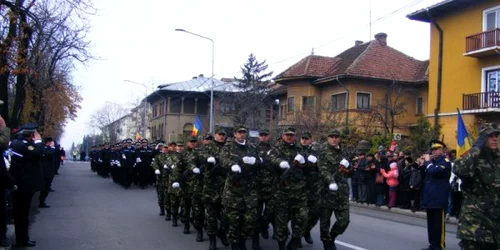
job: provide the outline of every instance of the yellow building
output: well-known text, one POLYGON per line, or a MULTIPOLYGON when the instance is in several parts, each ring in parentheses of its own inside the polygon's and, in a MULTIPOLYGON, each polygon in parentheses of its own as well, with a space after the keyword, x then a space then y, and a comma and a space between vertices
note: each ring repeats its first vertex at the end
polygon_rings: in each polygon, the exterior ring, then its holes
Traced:
POLYGON ((431 42, 429 73, 429 89, 427 115, 434 123, 442 126, 442 132, 445 142, 452 146, 456 146, 457 108, 460 109, 466 125, 473 126, 479 119, 490 122, 500 122, 500 5, 500 1, 487 0, 462 1, 448 0, 408 15, 410 19, 429 23, 431 28, 431 42))
POLYGON ((273 88, 272 96, 279 101, 278 126, 294 125, 302 129, 316 132, 333 127, 341 129, 355 127, 364 130, 370 129, 388 133, 400 134, 404 136, 409 134, 409 128, 416 123, 417 118, 422 115, 427 105, 427 75, 428 61, 419 61, 389 46, 386 33, 375 34, 375 40, 367 42, 356 41, 353 47, 349 48, 335 57, 329 57, 314 55, 307 56, 275 77, 275 81, 279 86, 273 88))

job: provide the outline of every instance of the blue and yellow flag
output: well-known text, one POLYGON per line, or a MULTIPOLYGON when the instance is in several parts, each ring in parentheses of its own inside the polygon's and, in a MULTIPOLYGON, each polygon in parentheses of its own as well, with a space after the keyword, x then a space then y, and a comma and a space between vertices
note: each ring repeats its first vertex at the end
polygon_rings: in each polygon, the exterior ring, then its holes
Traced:
POLYGON ((462 118, 460 111, 457 109, 458 113, 457 122, 457 158, 459 158, 471 148, 471 146, 470 139, 468 134, 467 129, 462 118))
POLYGON ((199 116, 197 116, 193 126, 192 133, 191 131, 191 136, 197 136, 200 132, 202 129, 202 122, 199 116))

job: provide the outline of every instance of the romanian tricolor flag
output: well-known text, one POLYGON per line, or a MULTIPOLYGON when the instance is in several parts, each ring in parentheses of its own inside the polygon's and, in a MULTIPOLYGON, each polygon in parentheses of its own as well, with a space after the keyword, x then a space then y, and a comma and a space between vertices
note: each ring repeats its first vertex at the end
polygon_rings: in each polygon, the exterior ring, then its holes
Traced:
POLYGON ((137 132, 135 138, 136 136, 136 141, 138 141, 142 139, 141 135, 137 132))
POLYGON ((200 132, 202 129, 202 122, 199 116, 197 116, 193 126, 192 133, 191 131, 191 136, 197 136, 200 132))
POLYGON ((460 112, 457 108, 458 113, 457 122, 457 158, 459 158, 465 154, 471 147, 470 139, 465 125, 460 112))

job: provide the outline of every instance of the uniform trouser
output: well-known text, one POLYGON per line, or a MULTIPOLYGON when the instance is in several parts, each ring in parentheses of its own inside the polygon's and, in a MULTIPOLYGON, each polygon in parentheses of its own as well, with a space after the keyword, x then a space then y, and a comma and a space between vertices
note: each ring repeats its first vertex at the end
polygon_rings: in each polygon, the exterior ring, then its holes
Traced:
POLYGON ((39 200, 39 204, 44 204, 47 197, 48 197, 49 191, 51 189, 51 185, 53 180, 53 177, 45 177, 43 180, 43 187, 41 191, 40 192, 39 200))
POLYGON ((479 242, 468 240, 466 240, 462 239, 459 244, 462 250, 479 250, 477 249, 486 250, 500 250, 500 244, 496 243, 489 243, 479 242))
POLYGON ((27 192, 18 190, 13 193, 13 214, 15 227, 16 241, 18 243, 23 243, 29 240, 28 228, 29 224, 29 216, 30 212, 31 202, 34 192, 27 192))
POLYGON ((221 203, 213 203, 209 202, 211 203, 206 203, 204 204, 206 211, 205 219, 206 223, 206 227, 205 229, 208 235, 213 235, 217 234, 219 228, 218 223, 219 221, 220 223, 220 230, 226 232, 227 232, 228 228, 228 222, 226 214, 223 212, 223 208, 221 203))
POLYGON ((168 190, 168 183, 160 183, 159 185, 163 186, 164 199, 162 200, 164 201, 162 205, 166 209, 164 210, 171 211, 172 201, 172 195, 168 190))
POLYGON ((232 244, 236 244, 240 241, 245 239, 253 235, 257 232, 256 230, 256 226, 258 222, 258 208, 247 208, 244 210, 233 208, 226 207, 226 213, 229 225, 227 235, 228 241, 232 244))
POLYGON ((431 248, 438 249, 445 249, 445 209, 437 208, 426 208, 427 216, 427 222, 428 240, 431 248))
POLYGON ((307 224, 308 218, 308 209, 307 205, 302 206, 304 207, 290 208, 283 206, 276 206, 275 213, 275 236, 278 241, 285 241, 288 236, 288 222, 291 221, 292 231, 292 237, 297 238, 301 238, 303 235, 304 229, 307 224))
POLYGON ((198 196, 192 196, 191 203, 192 201, 192 221, 193 225, 197 230, 202 229, 204 225, 205 215, 205 211, 204 204, 202 201, 202 197, 198 196))
MULTIPOLYGON (((165 199, 165 195, 164 186, 162 185, 156 185, 156 190, 157 194, 158 204, 160 207, 163 207, 165 202, 164 199, 165 199)), ((156 176, 158 184, 159 183, 161 183, 162 176, 158 175, 156 176)))
POLYGON ((320 217, 320 239, 323 241, 334 241, 336 237, 344 232, 348 226, 350 221, 349 216, 349 208, 344 209, 340 210, 341 209, 325 208, 320 208, 321 212, 320 217), (333 212, 334 213, 336 220, 333 226, 330 229, 331 222, 331 218, 333 212))
POLYGON ((190 219, 191 212, 192 206, 192 201, 190 197, 183 196, 181 200, 181 221, 184 223, 189 223, 190 219))
POLYGON ((358 195, 358 201, 361 202, 367 202, 367 187, 365 183, 364 183, 362 179, 358 184, 358 189, 357 187, 358 195))
POLYGON ((310 231, 317 223, 320 217, 320 210, 318 206, 318 200, 308 200, 308 220, 306 224, 305 231, 310 231))
POLYGON ((144 187, 148 184, 149 174, 148 167, 143 164, 136 166, 137 172, 137 182, 139 187, 144 187))
POLYGON ((180 210, 182 196, 180 196, 176 194, 170 193, 171 209, 172 216, 173 215, 178 215, 179 213, 179 208, 180 210))
POLYGON ((123 186, 126 187, 130 187, 133 180, 132 180, 134 172, 134 170, 133 168, 125 167, 126 168, 122 168, 122 176, 123 186))
POLYGON ((263 228, 267 229, 269 224, 270 223, 274 223, 274 214, 270 199, 266 199, 262 200, 259 200, 258 211, 259 221, 259 225, 263 228))
POLYGON ((6 202, 6 192, 5 188, 1 187, 0 188, 0 239, 6 237, 7 227, 7 221, 6 202))

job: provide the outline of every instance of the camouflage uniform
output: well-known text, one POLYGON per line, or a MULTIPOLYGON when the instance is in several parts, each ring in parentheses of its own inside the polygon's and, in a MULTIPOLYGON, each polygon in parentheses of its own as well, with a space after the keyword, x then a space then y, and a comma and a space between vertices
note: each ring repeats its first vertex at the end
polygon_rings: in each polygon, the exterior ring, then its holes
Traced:
POLYGON ((225 180, 227 176, 227 169, 223 167, 221 163, 222 159, 222 150, 225 142, 212 141, 203 147, 201 159, 205 160, 203 175, 203 200, 206 210, 206 231, 210 238, 217 234, 223 238, 224 243, 226 243, 225 236, 228 227, 227 218, 224 216, 222 206, 222 197, 225 180), (208 163, 207 160, 210 157, 214 157, 216 163, 208 163), (218 221, 220 221, 220 229, 218 229, 218 221))
POLYGON ((168 207, 164 207, 165 201, 165 193, 167 192, 163 191, 167 188, 168 180, 168 174, 167 169, 163 168, 164 164, 166 166, 167 155, 165 153, 161 153, 157 155, 156 155, 154 159, 153 160, 153 164, 152 166, 155 171, 159 169, 160 173, 156 175, 157 180, 156 183, 157 183, 156 188, 159 206, 163 209, 163 214, 165 209, 170 210, 170 208, 168 207))
POLYGON ((303 231, 307 222, 307 216, 308 212, 307 203, 307 192, 305 188, 306 183, 303 171, 303 166, 299 165, 294 159, 300 152, 300 147, 295 143, 289 144, 281 140, 272 149, 269 153, 268 158, 278 174, 275 180, 275 186, 276 190, 273 198, 275 206, 275 237, 278 241, 280 245, 285 242, 288 236, 288 230, 287 226, 289 221, 291 221, 292 229, 292 239, 300 241, 300 239, 303 235, 303 231), (291 167, 286 170, 278 167, 283 162, 287 162, 291 167))
POLYGON ((185 224, 184 233, 187 234, 189 233, 191 212, 192 208, 192 189, 194 177, 192 174, 192 170, 197 166, 197 153, 196 149, 187 147, 181 152, 179 168, 179 172, 182 176, 177 176, 181 181, 182 194, 181 205, 182 214, 181 215, 181 221, 185 224))
POLYGON ((317 162, 311 162, 307 160, 309 156, 318 157, 318 148, 311 145, 306 146, 300 145, 300 154, 304 156, 306 160, 306 164, 304 166, 304 173, 306 182, 307 198, 308 216, 308 220, 305 226, 304 231, 305 235, 309 235, 311 230, 317 223, 319 219, 320 214, 320 210, 318 206, 319 199, 319 195, 318 191, 321 187, 321 183, 319 180, 319 173, 318 169, 317 162))
POLYGON ((462 189, 464 197, 458 228, 457 237, 461 239, 460 245, 462 249, 470 250, 475 249, 489 249, 496 250, 500 249, 500 151, 488 149, 483 147, 489 134, 494 133, 500 133, 500 129, 491 124, 487 124, 481 129, 481 133, 477 143, 467 154, 455 162, 454 172, 462 181, 462 189))
POLYGON ((318 165, 320 176, 320 180, 321 186, 319 191, 320 197, 319 205, 320 209, 320 239, 326 244, 333 244, 336 237, 345 231, 350 221, 349 218, 349 189, 347 183, 348 173, 341 171, 343 170, 348 171, 343 168, 340 165, 342 158, 340 147, 325 143, 320 151, 318 159, 318 165), (338 187, 338 191, 330 191, 329 184, 336 183, 338 187), (336 220, 335 224, 330 228, 332 212, 335 214, 336 220))
POLYGON ((184 192, 185 189, 187 193, 187 186, 185 187, 182 181, 183 170, 184 168, 181 163, 181 154, 177 152, 169 152, 168 155, 172 164, 170 165, 171 171, 168 187, 171 205, 172 221, 172 226, 177 226, 177 220, 179 217, 179 211, 181 207, 181 203, 184 192), (173 187, 173 183, 179 183, 180 186, 177 188, 173 187))
POLYGON ((267 231, 269 223, 274 223, 274 214, 271 200, 273 192, 274 179, 275 175, 272 170, 273 167, 270 163, 267 158, 267 154, 272 148, 270 143, 259 142, 256 146, 256 148, 259 158, 262 158, 263 161, 257 173, 257 178, 258 196, 259 202, 258 209, 259 209, 258 213, 260 217, 260 225, 263 231, 267 231))
MULTIPOLYGON (((252 236, 256 233, 256 228, 258 220, 257 208, 258 204, 258 194, 256 186, 257 161, 255 165, 243 164, 243 156, 255 157, 258 162, 256 151, 252 146, 245 143, 243 146, 235 141, 228 141, 223 150, 223 166, 229 170, 228 176, 225 183, 222 199, 222 204, 226 210, 229 226, 227 236, 229 241, 233 246, 238 245, 244 245, 247 237, 252 236), (232 172, 231 170, 233 165, 237 165, 241 167, 241 173, 232 172)), ((237 131, 238 127, 234 130, 237 131)))
MULTIPOLYGON (((201 151, 200 148, 195 148, 190 156, 190 169, 187 169, 186 172, 185 177, 188 182, 190 182, 191 194, 192 216, 192 221, 193 225, 198 232, 197 241, 202 241, 202 232, 204 224, 205 216, 205 210, 204 205, 202 200, 203 194, 203 174, 204 170, 202 167, 201 157, 200 155, 201 151), (200 173, 196 174, 192 170, 196 168, 200 169, 200 173)), ((197 139, 194 136, 192 140, 197 139)))

